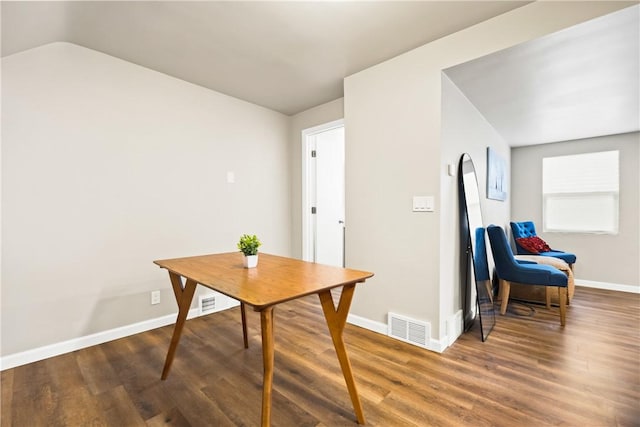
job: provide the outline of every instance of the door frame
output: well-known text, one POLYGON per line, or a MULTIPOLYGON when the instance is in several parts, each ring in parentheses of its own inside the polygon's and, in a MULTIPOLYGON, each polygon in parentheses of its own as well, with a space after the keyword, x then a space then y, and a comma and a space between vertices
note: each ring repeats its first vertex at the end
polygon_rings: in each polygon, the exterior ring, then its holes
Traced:
POLYGON ((314 225, 315 217, 311 214, 312 200, 315 190, 315 169, 312 164, 311 159, 311 152, 313 148, 311 137, 317 134, 337 128, 344 127, 344 119, 339 119, 302 130, 301 136, 302 146, 302 249, 302 259, 306 261, 314 261, 315 257, 315 232, 314 225))

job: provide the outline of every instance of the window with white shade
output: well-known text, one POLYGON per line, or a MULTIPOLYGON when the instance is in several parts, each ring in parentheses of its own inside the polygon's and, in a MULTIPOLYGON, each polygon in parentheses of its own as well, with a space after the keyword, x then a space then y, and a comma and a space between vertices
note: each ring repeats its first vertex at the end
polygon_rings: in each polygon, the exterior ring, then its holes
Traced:
POLYGON ((600 152, 543 158, 543 231, 548 232, 583 232, 617 234, 618 230, 619 170, 619 151, 614 151, 600 152))

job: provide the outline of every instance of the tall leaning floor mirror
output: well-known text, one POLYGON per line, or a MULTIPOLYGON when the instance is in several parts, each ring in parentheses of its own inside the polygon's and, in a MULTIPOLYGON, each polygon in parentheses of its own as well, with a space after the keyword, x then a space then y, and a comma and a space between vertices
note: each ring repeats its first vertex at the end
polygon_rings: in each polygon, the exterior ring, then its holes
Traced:
POLYGON ((484 343, 495 324, 495 313, 493 301, 493 293, 487 258, 486 239, 486 234, 483 224, 478 183, 473 162, 469 154, 465 153, 460 158, 458 169, 458 180, 460 219, 461 277, 461 291, 463 308, 464 330, 470 330, 478 316, 482 340, 484 343))

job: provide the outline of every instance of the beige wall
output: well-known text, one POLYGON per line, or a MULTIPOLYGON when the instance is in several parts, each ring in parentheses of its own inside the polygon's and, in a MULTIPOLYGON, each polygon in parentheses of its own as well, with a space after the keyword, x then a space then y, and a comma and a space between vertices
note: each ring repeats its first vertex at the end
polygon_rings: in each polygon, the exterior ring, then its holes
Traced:
POLYGON ((640 208, 640 189, 638 185, 640 173, 640 132, 631 133, 526 147, 513 148, 511 153, 512 163, 512 187, 518 189, 512 199, 513 221, 533 220, 536 225, 538 234, 554 248, 576 253, 578 260, 573 269, 577 279, 623 285, 640 286, 640 208), (577 233, 543 233, 542 228, 542 158, 548 157, 601 151, 620 150, 619 231, 617 235, 577 233))
MULTIPOLYGON (((487 121, 451 80, 443 73, 442 84, 441 177, 441 210, 452 214, 440 216, 440 225, 441 235, 451 237, 441 239, 440 248, 441 272, 440 277, 441 319, 448 320, 449 339, 455 339, 456 326, 460 331, 462 324, 453 324, 452 316, 462 308, 460 289, 460 229, 459 225, 458 176, 447 176, 447 164, 454 164, 456 169, 462 153, 468 153, 473 161, 477 179, 484 226, 494 224, 508 227, 510 215, 510 202, 486 199, 487 146, 493 149, 506 161, 508 177, 510 168, 510 148, 506 142, 487 121), (444 286, 450 282, 450 287, 444 286)), ((493 263, 491 254, 487 253, 488 259, 492 270, 493 263)))
POLYGON ((344 118, 344 110, 343 97, 297 114, 291 117, 290 147, 289 158, 290 162, 291 178, 290 186, 291 190, 291 213, 292 239, 291 243, 292 255, 297 258, 302 258, 302 148, 303 144, 302 137, 302 131, 309 128, 344 118))
POLYGON ((2 356, 166 315, 177 311, 167 274, 152 263, 154 259, 236 250, 237 238, 243 233, 256 233, 262 238, 264 252, 290 255, 289 117, 82 47, 64 43, 56 43, 2 58, 2 356), (150 306, 150 290, 162 289, 162 304, 150 306), (235 184, 226 183, 227 171, 235 172, 235 184))
POLYGON ((441 216, 454 217, 457 213, 441 203, 441 180, 445 179, 441 151, 441 70, 460 63, 545 35, 617 9, 623 5, 601 2, 535 2, 421 47, 346 78, 345 88, 346 166, 346 257, 347 265, 375 272, 376 276, 357 290, 352 309, 352 314, 377 322, 386 323, 388 311, 392 311, 429 322, 436 346, 442 347, 444 337, 441 289, 451 289, 454 273, 440 271, 451 268, 450 262, 440 259, 441 240, 453 238, 450 230, 441 230, 441 216), (434 195, 436 200, 436 213, 411 213, 412 195, 434 195))

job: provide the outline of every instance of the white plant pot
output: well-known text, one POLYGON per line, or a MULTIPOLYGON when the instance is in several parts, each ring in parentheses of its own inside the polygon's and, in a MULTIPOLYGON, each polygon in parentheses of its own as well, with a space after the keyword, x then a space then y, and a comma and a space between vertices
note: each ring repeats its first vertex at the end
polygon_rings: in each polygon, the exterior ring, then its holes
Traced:
POLYGON ((245 268, 254 268, 257 266, 258 262, 258 256, 257 254, 255 255, 245 255, 243 259, 243 264, 245 268))

